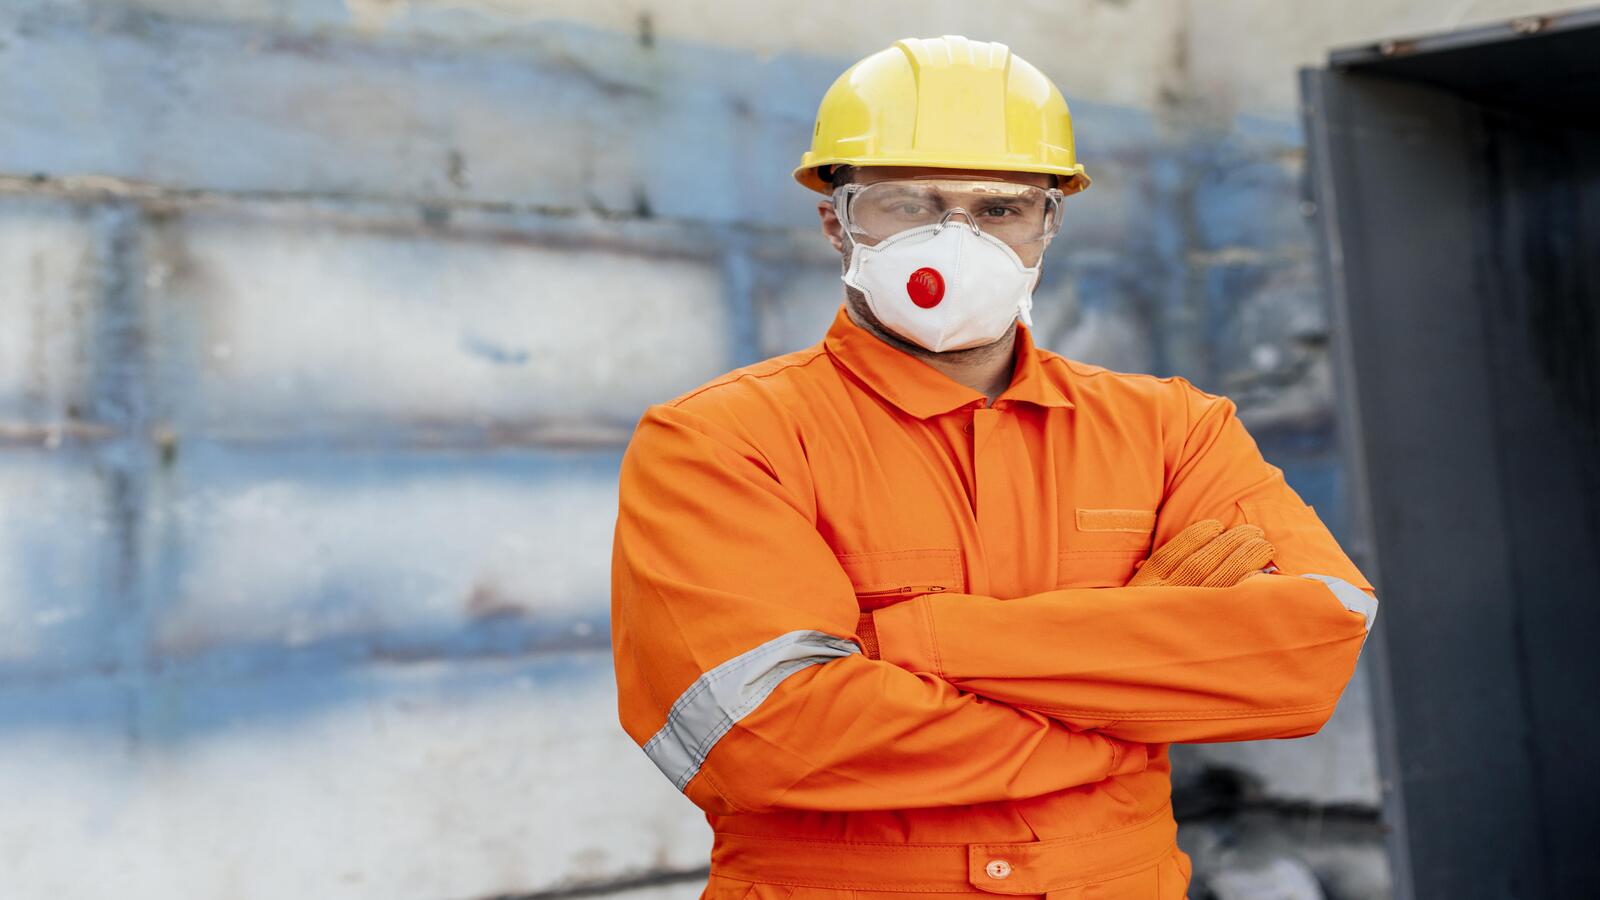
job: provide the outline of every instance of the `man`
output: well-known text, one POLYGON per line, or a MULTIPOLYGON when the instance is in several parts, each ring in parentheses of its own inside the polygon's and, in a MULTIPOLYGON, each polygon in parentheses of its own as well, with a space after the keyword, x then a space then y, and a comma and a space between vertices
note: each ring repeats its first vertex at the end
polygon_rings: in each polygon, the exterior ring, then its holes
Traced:
POLYGON ((1068 197, 1090 183, 1074 156, 1069 110, 1056 87, 1002 45, 948 38, 903 41, 854 65, 828 90, 796 179, 821 193, 822 230, 843 256, 844 302, 818 345, 736 370, 644 413, 623 460, 613 563, 613 634, 621 723, 663 773, 705 812, 715 835, 706 897, 808 898, 845 890, 876 898, 987 894, 1160 898, 1184 897, 1191 865, 1174 840, 1167 744, 1306 736, 1326 723, 1353 669, 1377 604, 1370 585, 1240 425, 1231 402, 1179 379, 1120 373, 1068 360, 1033 345, 1028 312, 1040 262, 1068 197))

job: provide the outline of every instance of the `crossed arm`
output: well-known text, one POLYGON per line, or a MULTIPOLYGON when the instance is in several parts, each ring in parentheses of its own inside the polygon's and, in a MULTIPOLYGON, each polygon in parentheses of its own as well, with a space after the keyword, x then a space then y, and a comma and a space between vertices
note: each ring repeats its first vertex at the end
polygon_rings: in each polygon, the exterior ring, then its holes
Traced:
MULTIPOLYGON (((1012 599, 953 593, 924 596, 873 611, 870 624, 880 658, 914 671, 934 674, 967 692, 1045 714, 1079 728, 1127 740, 1153 743, 1231 741, 1303 736, 1325 724, 1351 675, 1378 605, 1372 589, 1314 513, 1287 485, 1280 470, 1266 463, 1234 413, 1232 401, 1197 393, 1192 398, 1195 421, 1168 489, 1156 533, 1166 538, 1198 519, 1214 518, 1229 526, 1251 521, 1273 545, 1278 574, 1257 574, 1219 586, 1151 586, 1056 590, 1012 599)), ((1188 572, 1183 584, 1201 584, 1200 572, 1188 572)))
POLYGON ((880 658, 913 671, 934 674, 966 692, 1049 715, 1073 726, 1122 739, 1153 743, 1231 741, 1300 736, 1315 732, 1327 721, 1352 671, 1366 632, 1367 615, 1346 608, 1325 581, 1265 573, 1228 587, 1152 587, 1058 590, 1007 600, 967 594, 924 596, 875 611, 880 658), (994 640, 995 634, 1027 634, 1027 640, 994 640))
POLYGON ((659 406, 647 410, 623 459, 612 573, 612 634, 621 724, 669 780, 705 811, 726 814, 779 808, 838 811, 965 805, 1037 796, 1145 769, 1148 746, 1075 729, 1058 719, 965 692, 942 678, 865 656, 853 638, 859 610, 852 584, 805 510, 807 488, 778 480, 760 450, 732 430, 679 407, 659 406))
MULTIPOLYGON (((859 614, 853 587, 807 514, 808 489, 781 481, 761 451, 735 431, 677 406, 647 410, 623 461, 612 575, 612 632, 621 724, 669 779, 704 810, 726 813, 788 808, 837 811, 970 804, 1040 795, 1144 769, 1150 743, 1178 740, 1229 740, 1308 733, 1325 721, 1364 637, 1363 617, 1346 612, 1321 582, 1284 575, 1262 575, 1228 588, 1148 587, 1053 591, 1009 600, 971 595, 924 597, 878 611, 883 659, 861 654, 854 628, 859 614)), ((1207 509, 1288 503, 1272 476, 1217 501, 1215 473, 1187 463, 1171 477, 1164 523, 1207 509)), ((1304 504, 1302 518, 1265 531, 1280 548, 1278 566, 1292 573, 1302 558, 1327 562, 1327 549, 1292 537, 1316 518, 1304 504)))

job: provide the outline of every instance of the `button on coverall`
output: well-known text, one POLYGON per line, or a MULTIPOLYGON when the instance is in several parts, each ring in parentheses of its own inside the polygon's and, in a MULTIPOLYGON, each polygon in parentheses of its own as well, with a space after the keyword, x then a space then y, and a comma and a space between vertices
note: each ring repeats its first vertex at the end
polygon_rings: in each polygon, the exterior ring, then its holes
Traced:
POLYGON ((704 900, 794 900, 999 895, 1069 898, 1183 898, 1191 863, 1175 842, 1167 744, 1297 737, 1314 733, 1327 721, 1355 665, 1369 622, 1337 595, 1373 589, 1277 468, 1264 461, 1227 398, 1202 392, 1183 379, 1114 372, 1037 349, 1026 326, 1017 324, 1014 379, 994 403, 855 325, 841 306, 824 339, 812 347, 741 368, 645 412, 623 457, 613 557, 612 633, 621 724, 664 774, 704 812, 715 836, 704 900), (1276 549, 1276 570, 1227 587, 1125 586, 1138 562, 1187 525, 1204 518, 1259 525, 1276 549), (882 658, 865 656, 856 635, 862 612, 871 613, 882 658))

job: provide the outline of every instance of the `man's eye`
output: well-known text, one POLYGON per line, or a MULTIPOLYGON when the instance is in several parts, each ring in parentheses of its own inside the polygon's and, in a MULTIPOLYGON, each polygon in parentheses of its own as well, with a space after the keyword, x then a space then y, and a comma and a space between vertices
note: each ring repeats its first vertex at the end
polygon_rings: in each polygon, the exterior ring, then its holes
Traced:
POLYGON ((1020 214, 1019 211, 1011 207, 990 207, 983 211, 984 217, 997 218, 1012 217, 1020 214))
POLYGON ((922 213, 925 209, 924 205, 913 203, 902 203, 895 207, 894 211, 899 214, 904 215, 913 215, 922 213))

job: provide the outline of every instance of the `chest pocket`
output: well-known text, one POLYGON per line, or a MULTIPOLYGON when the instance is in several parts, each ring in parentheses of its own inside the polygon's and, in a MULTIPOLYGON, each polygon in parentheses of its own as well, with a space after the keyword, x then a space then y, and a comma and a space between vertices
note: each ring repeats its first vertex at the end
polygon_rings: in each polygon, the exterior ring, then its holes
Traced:
POLYGON ((1121 587, 1134 575, 1136 562, 1148 557, 1157 516, 1153 510, 1105 508, 1077 508, 1073 527, 1066 539, 1066 547, 1058 553, 1057 588, 1121 587))
POLYGON ((865 612, 928 593, 963 590, 965 579, 961 555, 958 550, 929 548, 840 554, 836 557, 854 585, 860 609, 865 612))

